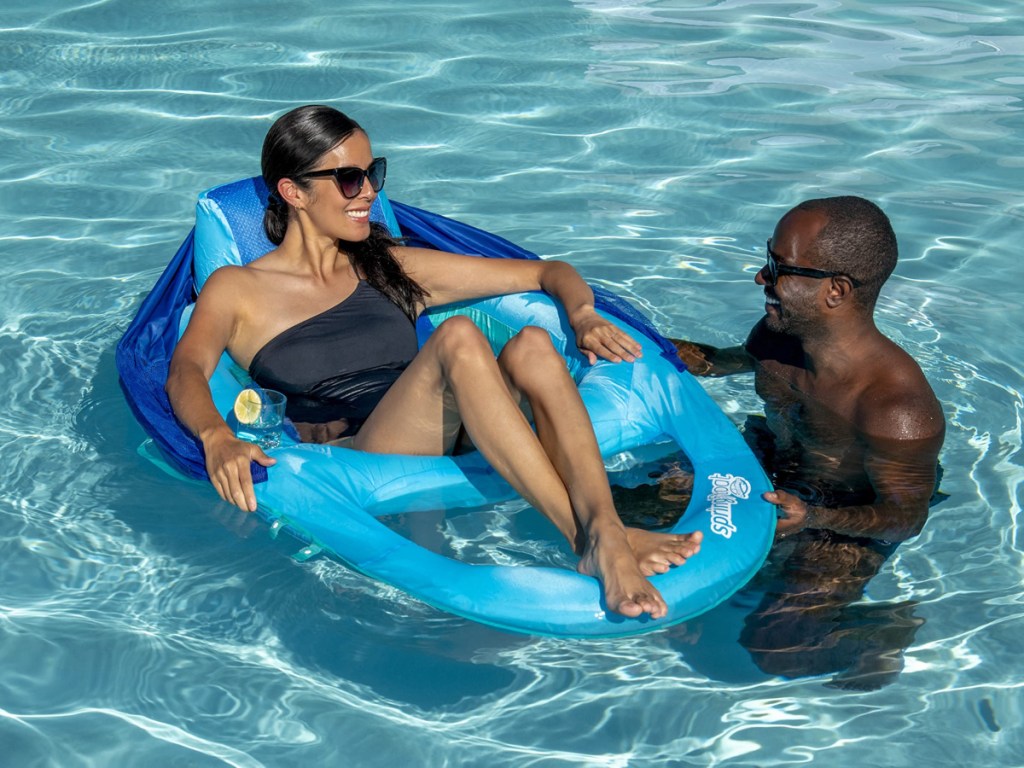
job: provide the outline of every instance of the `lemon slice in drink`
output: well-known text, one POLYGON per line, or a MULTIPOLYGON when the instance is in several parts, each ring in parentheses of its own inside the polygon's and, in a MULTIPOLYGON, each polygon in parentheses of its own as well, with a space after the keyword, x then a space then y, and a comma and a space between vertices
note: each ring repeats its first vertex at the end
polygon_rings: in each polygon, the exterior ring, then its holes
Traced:
POLYGON ((234 414, 239 423, 246 425, 254 423, 259 418, 262 407, 262 401, 259 393, 255 389, 247 388, 241 391, 237 397, 233 407, 234 414))

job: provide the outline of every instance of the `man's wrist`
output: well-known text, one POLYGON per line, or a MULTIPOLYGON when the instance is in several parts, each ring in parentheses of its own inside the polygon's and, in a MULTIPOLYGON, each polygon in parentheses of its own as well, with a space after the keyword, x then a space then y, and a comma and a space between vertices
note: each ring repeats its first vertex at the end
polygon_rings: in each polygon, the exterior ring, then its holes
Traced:
POLYGON ((804 529, 822 529, 826 527, 822 518, 826 511, 824 508, 808 504, 807 503, 804 524, 804 529))

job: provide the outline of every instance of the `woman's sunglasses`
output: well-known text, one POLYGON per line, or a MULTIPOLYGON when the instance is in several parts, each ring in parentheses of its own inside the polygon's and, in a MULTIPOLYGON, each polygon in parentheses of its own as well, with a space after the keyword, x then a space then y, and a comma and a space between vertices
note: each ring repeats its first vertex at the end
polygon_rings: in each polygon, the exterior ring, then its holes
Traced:
POLYGON ((766 263, 767 273, 766 282, 770 285, 774 286, 780 276, 791 275, 820 279, 831 278, 840 276, 847 277, 856 287, 860 283, 845 273, 779 264, 779 256, 771 249, 770 238, 766 243, 766 263))
POLYGON ((337 182, 342 195, 347 199, 352 199, 359 195, 367 178, 374 192, 379 192, 385 182, 387 163, 386 158, 380 157, 373 159, 368 168, 364 170, 358 167, 342 167, 299 174, 299 178, 309 178, 333 176, 337 182))

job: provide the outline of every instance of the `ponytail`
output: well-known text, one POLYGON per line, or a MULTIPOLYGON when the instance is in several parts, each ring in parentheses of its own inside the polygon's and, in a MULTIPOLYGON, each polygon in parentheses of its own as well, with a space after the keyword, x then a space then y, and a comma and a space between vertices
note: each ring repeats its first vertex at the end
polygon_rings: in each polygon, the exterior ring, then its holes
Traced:
POLYGON ((361 277, 405 313, 411 321, 415 322, 419 310, 429 292, 407 275, 401 265, 390 250, 400 244, 383 225, 375 222, 371 224, 371 233, 367 239, 359 242, 340 242, 341 250, 349 254, 353 266, 361 277))
POLYGON ((267 237, 273 245, 280 245, 283 241, 288 222, 288 206, 276 191, 271 193, 263 221, 263 227, 267 237))

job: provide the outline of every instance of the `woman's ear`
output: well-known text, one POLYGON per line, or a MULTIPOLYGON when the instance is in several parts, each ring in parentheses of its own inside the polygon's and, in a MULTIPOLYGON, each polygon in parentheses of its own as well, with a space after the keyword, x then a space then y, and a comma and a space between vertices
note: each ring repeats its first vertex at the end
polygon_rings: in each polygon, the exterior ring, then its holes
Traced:
POLYGON ((277 184, 277 194, 288 204, 297 208, 302 207, 301 203, 305 200, 305 196, 304 192, 295 182, 288 178, 281 178, 277 184))

